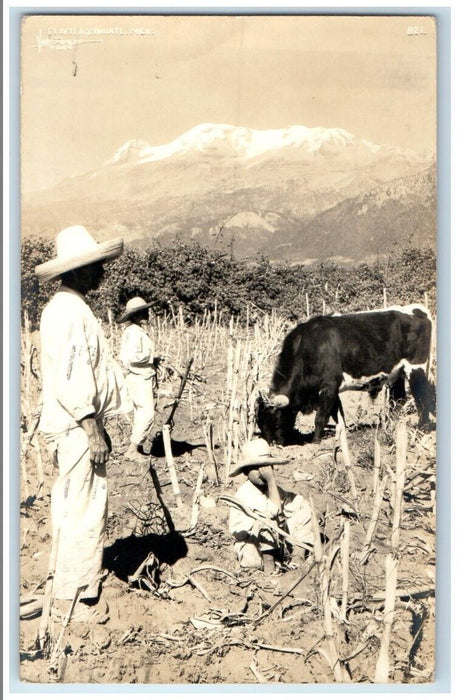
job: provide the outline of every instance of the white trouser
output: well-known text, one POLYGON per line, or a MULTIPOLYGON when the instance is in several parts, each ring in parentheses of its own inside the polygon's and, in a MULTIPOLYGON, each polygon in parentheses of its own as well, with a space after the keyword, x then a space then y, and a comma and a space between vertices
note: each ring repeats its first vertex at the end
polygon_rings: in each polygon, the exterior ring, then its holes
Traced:
POLYGON ((154 404, 152 378, 146 379, 139 375, 130 372, 127 376, 127 384, 129 395, 133 404, 133 422, 131 438, 131 442, 139 445, 143 443, 154 424, 154 404))
MULTIPOLYGON (((241 567, 248 568, 261 568, 263 564, 262 553, 275 549, 277 545, 274 536, 254 519, 254 525, 249 532, 249 537, 243 541, 237 541, 234 546, 241 567)), ((311 510, 307 501, 299 493, 291 500, 290 493, 282 505, 282 512, 285 522, 287 532, 299 541, 312 544, 314 539, 311 524, 311 510)))
POLYGON ((59 475, 53 486, 51 496, 51 511, 53 531, 53 548, 57 555, 53 586, 55 599, 72 599, 78 587, 85 585, 88 587, 81 594, 81 599, 97 597, 102 568, 104 536, 107 518, 107 482, 105 465, 95 468, 89 458, 88 438, 84 430, 78 426, 56 440, 59 475))

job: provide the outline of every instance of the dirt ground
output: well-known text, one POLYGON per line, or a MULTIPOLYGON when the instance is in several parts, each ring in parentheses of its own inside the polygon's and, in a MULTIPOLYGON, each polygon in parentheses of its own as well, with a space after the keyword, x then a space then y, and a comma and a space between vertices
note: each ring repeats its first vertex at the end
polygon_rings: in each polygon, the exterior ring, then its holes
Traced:
MULTIPOLYGON (((166 462, 159 449, 151 459, 175 527, 170 533, 149 471, 150 457, 137 466, 123 461, 131 426, 124 415, 108 423, 114 449, 108 467, 109 511, 104 564, 107 570, 102 592, 109 606, 109 621, 86 628, 72 619, 62 635, 61 649, 52 662, 35 648, 39 616, 20 621, 20 674, 22 681, 35 683, 212 684, 248 683, 313 684, 334 682, 318 567, 310 554, 301 570, 280 569, 274 574, 239 569, 227 525, 229 506, 218 497, 235 492, 243 476, 219 485, 205 445, 203 429, 205 411, 209 414, 213 391, 223 378, 209 365, 206 382, 192 400, 181 402, 172 434, 174 458, 183 505, 178 508, 166 462), (203 468, 203 480, 193 508, 197 480, 203 468), (304 574, 304 578, 289 594, 285 593, 304 574)), ((392 509, 391 504, 391 472, 395 467, 395 415, 389 416, 379 431, 382 464, 380 475, 389 474, 369 555, 363 563, 362 554, 374 504, 374 426, 380 403, 372 404, 366 396, 351 392, 344 397, 348 442, 357 492, 353 496, 332 423, 320 446, 306 441, 273 451, 291 459, 288 464, 276 467, 280 486, 311 498, 322 526, 325 560, 337 549, 328 569, 328 594, 335 644, 348 680, 358 683, 373 683, 384 623, 385 557, 391 550, 392 509), (349 523, 350 541, 348 602, 344 613, 342 530, 349 523)), ((409 401, 401 418, 407 423, 408 447, 400 539, 396 610, 390 640, 390 683, 425 683, 434 681, 435 479, 435 432, 423 433, 416 428, 416 416, 409 401)), ((40 494, 36 488, 36 453, 31 447, 27 452, 22 482, 20 576, 22 602, 42 595, 50 548, 50 493, 54 469, 42 444, 44 484, 40 494)), ((178 387, 173 376, 159 400, 157 421, 159 428, 168 410, 165 406, 178 387)), ((215 452, 220 478, 224 480, 224 451, 216 436, 215 452)), ((301 417, 297 427, 306 437, 311 433, 313 417, 301 417)), ((56 622, 51 624, 50 652, 63 629, 56 622)))

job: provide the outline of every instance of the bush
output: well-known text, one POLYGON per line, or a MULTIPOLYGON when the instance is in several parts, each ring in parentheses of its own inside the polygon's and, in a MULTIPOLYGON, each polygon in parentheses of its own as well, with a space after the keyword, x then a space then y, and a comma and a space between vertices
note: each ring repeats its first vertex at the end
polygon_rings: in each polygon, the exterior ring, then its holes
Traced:
MULTIPOLYGON (((436 285, 436 258, 432 250, 410 249, 398 254, 393 254, 373 264, 361 264, 352 268, 344 268, 332 262, 323 262, 313 266, 293 265, 286 263, 272 263, 264 257, 247 260, 236 260, 218 251, 208 249, 196 243, 187 244, 177 240, 174 245, 163 247, 154 244, 142 251, 128 247, 123 255, 106 266, 106 277, 100 288, 88 298, 98 316, 106 318, 108 309, 116 316, 120 314, 129 298, 139 296, 154 302, 154 311, 168 313, 182 307, 185 319, 190 321, 217 307, 225 322, 232 316, 246 315, 249 306, 252 321, 260 314, 276 310, 293 323, 305 319, 308 300, 310 315, 334 312, 356 311, 382 307, 384 287, 389 305, 423 302, 424 293, 430 294, 430 301, 434 306, 436 285)), ((36 239, 23 242, 22 250, 22 309, 28 311, 32 326, 36 327, 44 304, 57 284, 39 286, 33 272, 35 265, 54 256, 52 243, 36 239)))
POLYGON ((50 282, 45 284, 39 284, 38 280, 35 274, 35 267, 40 264, 54 257, 55 253, 54 244, 41 238, 30 238, 23 241, 21 245, 21 304, 23 313, 28 312, 32 330, 38 327, 41 311, 49 298, 57 289, 58 283, 54 282, 50 282))

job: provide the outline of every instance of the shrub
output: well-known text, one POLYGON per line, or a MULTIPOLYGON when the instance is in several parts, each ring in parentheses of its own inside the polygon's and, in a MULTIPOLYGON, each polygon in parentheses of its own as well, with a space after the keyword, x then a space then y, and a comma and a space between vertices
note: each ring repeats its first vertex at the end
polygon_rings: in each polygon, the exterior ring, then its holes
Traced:
MULTIPOLYGON (((105 317, 108 309, 117 317, 131 296, 140 296, 155 303, 153 309, 159 313, 175 311, 180 305, 186 320, 192 320, 217 306, 223 320, 246 314, 249 306, 252 321, 260 314, 274 310, 293 323, 306 319, 307 294, 310 315, 334 312, 356 311, 382 307, 384 287, 389 305, 422 302, 424 293, 430 294, 431 304, 435 303, 436 275, 436 258, 432 250, 409 249, 398 254, 394 253, 374 263, 345 268, 329 261, 310 266, 273 263, 263 256, 249 260, 237 260, 216 250, 208 249, 196 243, 187 244, 178 240, 168 248, 153 244, 143 251, 128 247, 123 255, 106 266, 106 277, 100 288, 88 298, 98 316, 105 317)), ((52 284, 40 286, 33 272, 35 265, 54 256, 53 246, 45 240, 25 240, 22 246, 22 308, 28 311, 33 328, 37 326, 42 307, 56 286, 52 284)))

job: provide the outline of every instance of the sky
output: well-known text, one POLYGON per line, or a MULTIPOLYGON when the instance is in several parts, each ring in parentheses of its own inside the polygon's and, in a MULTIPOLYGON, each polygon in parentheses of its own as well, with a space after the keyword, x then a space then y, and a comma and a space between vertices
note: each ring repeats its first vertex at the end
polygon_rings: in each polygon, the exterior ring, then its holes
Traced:
POLYGON ((169 142, 196 125, 205 122, 223 123, 259 129, 285 128, 292 125, 339 127, 376 143, 422 151, 436 149, 436 32, 434 19, 394 17, 220 16, 31 16, 23 21, 21 80, 21 144, 22 188, 26 192, 52 186, 65 178, 99 168, 126 141, 137 137, 155 146, 169 142), (66 44, 70 39, 92 43, 66 44))

